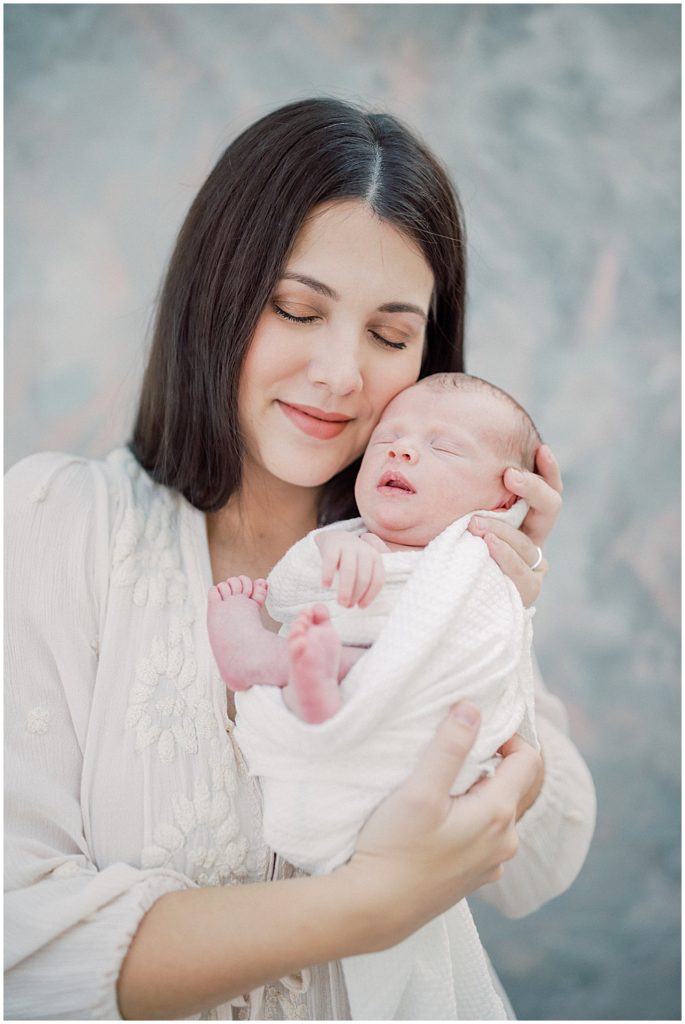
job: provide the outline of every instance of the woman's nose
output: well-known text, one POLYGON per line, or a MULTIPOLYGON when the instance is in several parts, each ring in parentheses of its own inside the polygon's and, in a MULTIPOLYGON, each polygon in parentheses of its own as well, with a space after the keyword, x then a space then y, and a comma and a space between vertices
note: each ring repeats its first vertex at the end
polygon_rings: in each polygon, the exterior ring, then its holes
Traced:
POLYGON ((309 364, 308 373, 310 381, 315 384, 325 386, 335 395, 344 396, 361 390, 363 386, 363 380, 359 356, 358 347, 353 344, 335 344, 331 343, 316 354, 309 364))
POLYGON ((411 464, 418 462, 419 456, 418 449, 410 443, 408 439, 402 438, 390 445, 387 452, 387 457, 392 460, 396 460, 411 464))

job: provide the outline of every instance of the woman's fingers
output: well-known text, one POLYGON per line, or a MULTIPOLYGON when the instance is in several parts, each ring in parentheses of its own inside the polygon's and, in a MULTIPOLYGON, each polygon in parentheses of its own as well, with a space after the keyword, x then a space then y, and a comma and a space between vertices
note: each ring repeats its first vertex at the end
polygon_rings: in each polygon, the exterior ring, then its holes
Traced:
POLYGON ((507 547, 517 555, 524 567, 530 568, 534 565, 539 555, 537 544, 528 536, 520 530, 503 521, 488 517, 474 517, 469 526, 470 532, 481 537, 493 536, 502 541, 505 547, 507 547))
POLYGON ((493 559, 499 566, 505 575, 511 579, 518 591, 525 609, 533 606, 537 600, 541 591, 543 582, 549 567, 547 561, 544 557, 535 570, 531 570, 529 566, 514 549, 510 544, 500 538, 494 533, 485 534, 484 540, 493 559))
POLYGON ((547 445, 541 445, 536 452, 537 474, 509 467, 503 475, 505 486, 513 493, 527 502, 529 509, 520 529, 515 529, 502 521, 488 517, 473 517, 468 528, 470 532, 483 538, 493 559, 516 586, 525 607, 531 607, 539 596, 549 565, 542 555, 542 545, 553 527, 561 507, 562 480, 557 461, 547 445))
MULTIPOLYGON (((535 775, 533 781, 528 789, 518 801, 516 816, 517 821, 533 805, 539 794, 545 779, 544 761, 541 751, 535 754, 535 775)), ((516 733, 510 740, 503 744, 499 751, 505 758, 518 752, 522 752, 530 757, 531 746, 520 736, 516 733)))
POLYGON ((536 456, 536 471, 545 481, 550 486, 560 494, 563 490, 563 484, 559 465, 549 446, 544 444, 537 449, 536 456))
POLYGON ((543 581, 549 567, 547 561, 543 558, 533 571, 530 567, 538 561, 539 553, 537 545, 527 536, 507 523, 487 517, 474 517, 469 525, 469 531, 475 535, 483 538, 493 559, 516 586, 525 607, 531 607, 539 597, 543 581))
POLYGON ((529 536, 534 544, 542 546, 553 527, 560 510, 562 502, 560 494, 562 487, 561 477, 557 463, 548 446, 544 445, 539 448, 536 454, 536 466, 540 468, 538 474, 508 467, 504 474, 504 485, 516 495, 525 499, 529 506, 529 510, 521 527, 521 531, 529 536))
POLYGON ((501 748, 503 758, 493 777, 487 780, 482 796, 487 800, 501 801, 515 813, 518 806, 538 781, 542 762, 541 755, 520 737, 515 737, 501 748))
POLYGON ((501 864, 515 855, 518 843, 515 824, 518 803, 531 788, 539 756, 527 745, 514 740, 502 748, 503 759, 494 776, 477 783, 461 796, 451 797, 449 792, 474 742, 480 721, 478 709, 464 701, 444 720, 406 781, 379 805, 360 831, 354 856, 346 867, 357 878, 368 879, 364 884, 372 898, 381 899, 386 907, 401 908, 404 918, 400 938, 483 885, 498 879, 502 873, 501 864))
POLYGON ((475 741, 480 723, 480 712, 475 705, 462 701, 454 707, 440 726, 411 774, 402 787, 407 795, 417 797, 416 804, 424 808, 435 807, 437 801, 444 805, 455 779, 475 741))

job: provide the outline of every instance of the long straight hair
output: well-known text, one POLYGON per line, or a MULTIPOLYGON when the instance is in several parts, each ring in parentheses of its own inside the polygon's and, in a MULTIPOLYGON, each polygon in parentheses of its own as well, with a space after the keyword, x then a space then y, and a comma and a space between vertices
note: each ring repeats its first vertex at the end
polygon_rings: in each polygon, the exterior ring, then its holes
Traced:
MULTIPOLYGON (((130 448, 143 467, 158 482, 176 488, 199 510, 218 511, 240 487, 244 448, 238 420, 238 389, 243 363, 259 317, 270 298, 299 230, 312 209, 329 201, 357 199, 415 242, 432 270, 435 284, 426 332, 426 352, 420 376, 440 371, 462 370, 465 292, 465 236, 459 200, 444 169, 424 144, 392 115, 369 112, 340 100, 322 98, 291 103, 267 115, 243 132, 224 152, 197 195, 182 226, 163 283, 130 448)), ((324 485, 320 511, 321 522, 357 515, 353 487, 359 460, 324 485)))

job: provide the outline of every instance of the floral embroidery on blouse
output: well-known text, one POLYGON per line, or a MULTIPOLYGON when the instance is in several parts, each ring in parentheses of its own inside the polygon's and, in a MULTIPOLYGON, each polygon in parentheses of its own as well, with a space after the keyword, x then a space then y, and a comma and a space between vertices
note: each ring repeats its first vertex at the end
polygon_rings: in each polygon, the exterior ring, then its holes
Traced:
POLYGON ((204 689, 197 679, 198 672, 191 628, 194 616, 190 613, 183 617, 175 616, 171 620, 166 638, 157 635, 153 637, 149 654, 138 659, 134 681, 130 692, 126 717, 126 728, 135 730, 135 749, 140 751, 155 744, 160 761, 169 764, 175 760, 178 746, 187 753, 195 754, 198 750, 198 735, 210 736, 215 727, 211 701, 203 695, 204 689))
POLYGON ((241 881, 248 875, 248 842, 242 833, 242 826, 236 810, 236 797, 238 786, 235 763, 229 743, 217 736, 211 739, 211 784, 204 779, 197 779, 194 784, 192 798, 178 791, 172 795, 171 802, 173 821, 157 825, 153 832, 153 843, 143 848, 140 865, 144 868, 171 866, 176 854, 184 852, 190 876, 201 885, 217 885, 241 881))
POLYGON ((308 1007, 306 997, 295 994, 276 986, 267 986, 264 995, 264 1019, 269 1020, 286 1019, 284 1020, 308 1019, 308 1007))
POLYGON ((28 711, 26 728, 29 733, 40 735, 47 733, 49 722, 49 713, 47 709, 38 706, 28 711))
POLYGON ((152 500, 147 514, 141 507, 128 508, 115 538, 113 558, 112 583, 118 586, 132 586, 132 600, 136 606, 143 607, 149 603, 156 607, 162 607, 166 604, 182 604, 187 594, 187 582, 180 568, 180 556, 177 540, 179 528, 178 517, 178 503, 168 492, 162 492, 152 500))

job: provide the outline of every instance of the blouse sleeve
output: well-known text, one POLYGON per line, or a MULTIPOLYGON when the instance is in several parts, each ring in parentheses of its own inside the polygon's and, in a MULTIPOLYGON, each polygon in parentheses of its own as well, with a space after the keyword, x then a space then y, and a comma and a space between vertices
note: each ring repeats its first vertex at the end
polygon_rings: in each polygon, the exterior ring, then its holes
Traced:
POLYGON ((545 776, 542 788, 534 804, 527 810, 518 823, 519 848, 516 856, 504 864, 502 879, 480 888, 477 895, 511 918, 525 916, 568 889, 576 878, 585 860, 594 831, 596 812, 595 790, 589 770, 569 736, 568 720, 563 704, 546 689, 536 669, 536 724, 544 762, 545 776))
POLYGON ((160 895, 194 884, 169 869, 140 870, 121 862, 100 869, 92 860, 81 814, 80 781, 96 667, 100 616, 106 596, 112 497, 103 465, 48 453, 26 459, 10 470, 5 481, 5 689, 6 695, 5 1014, 8 1019, 119 1019, 115 985, 125 953, 143 915, 160 895))

